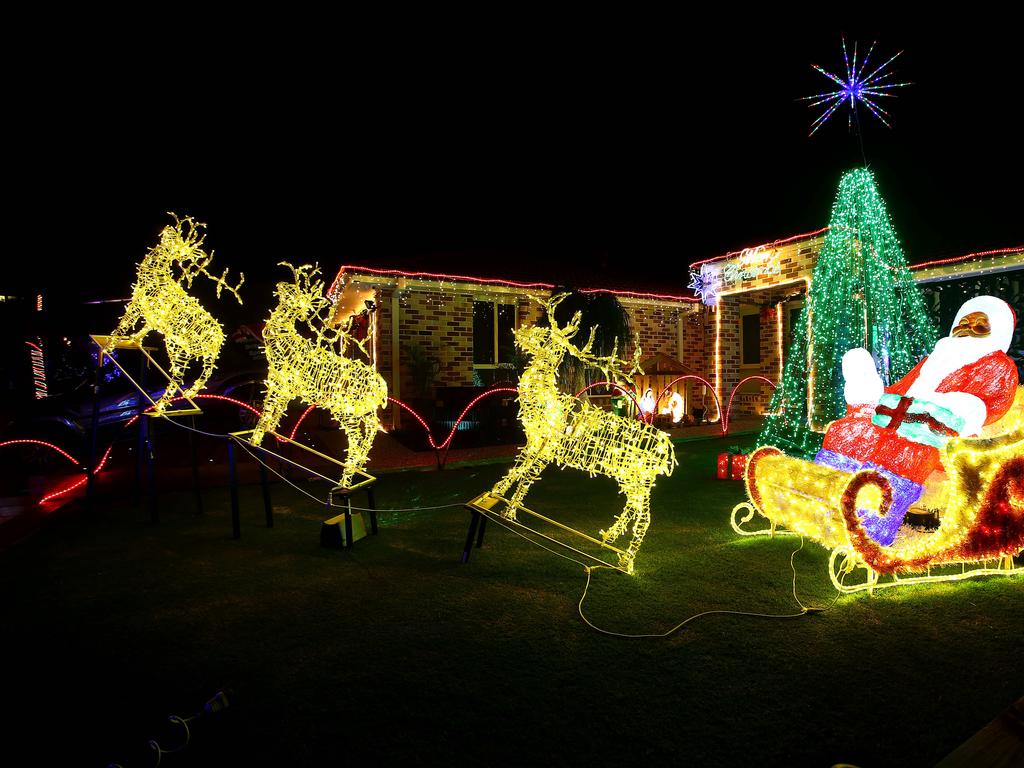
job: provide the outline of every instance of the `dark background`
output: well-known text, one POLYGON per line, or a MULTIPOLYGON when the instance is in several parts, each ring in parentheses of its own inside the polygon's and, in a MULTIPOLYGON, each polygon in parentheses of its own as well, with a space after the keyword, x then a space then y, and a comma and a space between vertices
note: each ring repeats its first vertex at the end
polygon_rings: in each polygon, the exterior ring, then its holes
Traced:
POLYGON ((795 99, 830 87, 809 63, 841 72, 840 31, 862 46, 877 38, 874 60, 906 50, 895 62, 898 78, 915 83, 887 101, 894 129, 862 115, 864 149, 911 262, 1024 243, 1017 105, 1022 64, 1011 23, 997 17, 893 25, 889 17, 860 8, 861 18, 796 25, 776 17, 699 21, 693 18, 479 17, 362 19, 238 17, 217 23, 186 14, 93 38, 66 24, 60 35, 45 34, 13 82, 16 124, 25 133, 10 149, 21 179, 13 186, 27 215, 13 229, 26 238, 18 253, 9 253, 5 292, 45 290, 52 299, 126 297, 139 259, 173 211, 207 221, 216 264, 247 272, 246 314, 265 316, 278 261, 318 261, 331 278, 343 262, 682 293, 690 261, 826 226, 840 173, 864 162, 843 110, 811 139, 807 135, 814 112, 795 99))

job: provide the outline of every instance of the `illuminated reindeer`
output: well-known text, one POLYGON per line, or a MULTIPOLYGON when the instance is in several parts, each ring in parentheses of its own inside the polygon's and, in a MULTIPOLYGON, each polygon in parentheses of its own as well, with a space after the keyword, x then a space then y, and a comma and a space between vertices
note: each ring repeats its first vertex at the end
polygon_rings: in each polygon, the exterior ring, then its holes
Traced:
POLYGON ((354 343, 365 353, 363 343, 352 337, 343 325, 332 331, 321 316, 322 311, 330 307, 330 302, 323 294, 323 281, 311 281, 320 271, 306 264, 298 269, 287 263, 280 263, 293 271, 294 283, 281 282, 277 286, 278 304, 267 321, 263 333, 269 367, 266 396, 262 414, 251 437, 252 444, 259 445, 265 434, 276 429, 289 403, 296 398, 327 409, 344 430, 349 442, 340 485, 349 487, 355 472, 363 469, 380 423, 378 410, 387 404, 387 384, 371 365, 343 355, 348 343, 354 343), (302 321, 315 337, 311 340, 301 335, 295 326, 302 321), (330 347, 342 340, 342 355, 330 347))
POLYGON ((578 333, 581 315, 578 311, 568 325, 559 328, 554 316, 555 307, 569 294, 563 294, 550 299, 546 305, 550 327, 534 326, 515 330, 516 344, 532 358, 519 382, 520 419, 528 438, 513 467, 494 487, 493 493, 502 497, 516 484, 504 515, 514 520, 526 494, 546 466, 553 461, 559 466, 575 468, 613 478, 626 496, 626 506, 609 530, 599 532, 603 541, 609 543, 619 538, 633 522, 632 538, 626 550, 619 558, 619 568, 632 573, 635 558, 650 522, 649 501, 651 489, 658 474, 670 475, 677 463, 668 435, 634 418, 618 416, 558 390, 556 383, 558 367, 566 353, 583 362, 601 369, 606 379, 629 380, 638 367, 639 348, 635 354, 632 366, 617 358, 617 339, 611 355, 600 357, 591 353, 597 326, 592 327, 587 344, 581 350, 570 341, 578 333))
POLYGON ((228 269, 217 279, 206 270, 213 257, 202 250, 205 234, 200 231, 207 226, 188 217, 180 220, 174 213, 175 226, 168 225, 161 231, 159 243, 149 250, 138 266, 137 279, 124 314, 103 350, 107 354, 127 339, 140 346, 150 330, 163 334, 170 366, 169 385, 154 407, 154 413, 163 413, 179 390, 187 398, 191 398, 203 388, 212 373, 225 337, 222 327, 185 288, 190 288, 195 277, 201 273, 217 283, 217 298, 225 287, 241 303, 237 290, 244 282, 244 274, 235 288, 225 284, 228 269), (187 366, 194 360, 202 360, 202 371, 188 389, 182 389, 187 366), (173 270, 175 266, 181 271, 180 276, 175 276, 173 270), (132 332, 141 320, 144 327, 132 332))

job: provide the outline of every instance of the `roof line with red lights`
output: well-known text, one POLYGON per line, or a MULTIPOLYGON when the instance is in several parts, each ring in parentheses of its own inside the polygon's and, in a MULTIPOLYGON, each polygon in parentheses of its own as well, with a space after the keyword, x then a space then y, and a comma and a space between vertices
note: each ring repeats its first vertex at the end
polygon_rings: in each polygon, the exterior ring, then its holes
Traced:
POLYGON ((821 234, 828 231, 829 227, 827 226, 814 231, 796 235, 755 246, 734 251, 718 256, 694 262, 691 264, 691 268, 700 266, 700 265, 726 259, 734 256, 739 255, 745 251, 754 250, 787 244, 796 240, 807 239, 821 234))
MULTIPOLYGON (((391 269, 382 269, 351 265, 344 265, 340 269, 332 285, 332 291, 346 272, 353 272, 401 278, 466 282, 515 288, 530 288, 550 290, 557 288, 556 284, 544 282, 527 283, 501 279, 426 272, 413 272, 391 269)), ((682 295, 651 293, 605 288, 581 288, 580 293, 608 293, 629 298, 664 300, 696 303, 696 298, 682 295)))
MULTIPOLYGON (((503 279, 418 271, 407 271, 395 269, 383 269, 354 265, 343 265, 332 284, 332 291, 347 272, 376 275, 385 277, 464 282, 513 288, 553 290, 557 284, 546 282, 522 282, 503 279)), ((908 265, 911 270, 916 270, 957 263, 980 257, 1024 252, 1024 245, 1013 247, 975 252, 960 256, 908 265)), ((675 294, 652 293, 606 288, 583 288, 580 293, 608 293, 629 298, 686 302, 698 302, 697 298, 675 294)), ((827 231, 827 227, 815 231, 777 240, 754 248, 775 246, 815 236, 827 231)), ((731 257, 744 252, 740 249, 718 257, 692 263, 690 268, 731 257)))
POLYGON ((961 262, 970 259, 993 255, 1016 253, 1024 253, 1024 245, 1020 246, 983 251, 950 258, 909 265, 909 268, 913 270, 961 262))

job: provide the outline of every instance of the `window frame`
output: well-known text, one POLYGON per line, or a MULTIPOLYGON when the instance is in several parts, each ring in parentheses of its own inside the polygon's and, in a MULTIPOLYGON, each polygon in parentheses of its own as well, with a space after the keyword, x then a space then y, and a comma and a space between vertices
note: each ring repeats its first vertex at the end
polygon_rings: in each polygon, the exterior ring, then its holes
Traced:
MULTIPOLYGON (((513 333, 519 326, 518 303, 513 296, 508 299, 498 299, 491 297, 482 298, 474 297, 472 303, 488 303, 492 306, 493 334, 493 355, 494 363, 472 363, 473 370, 493 370, 501 368, 507 368, 511 361, 500 361, 500 330, 498 312, 499 306, 508 306, 512 308, 513 314, 513 333)), ((475 327, 473 336, 475 345, 475 327)), ((475 321, 475 307, 474 309, 474 323, 475 321)))

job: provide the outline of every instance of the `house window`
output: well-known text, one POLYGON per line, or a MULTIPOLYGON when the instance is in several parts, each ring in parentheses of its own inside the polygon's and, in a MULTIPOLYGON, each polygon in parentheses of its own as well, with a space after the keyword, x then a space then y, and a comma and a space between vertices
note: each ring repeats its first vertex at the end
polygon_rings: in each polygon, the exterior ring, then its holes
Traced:
POLYGON ((496 369, 511 365, 515 349, 513 333, 516 319, 516 304, 493 301, 474 301, 473 310, 473 355, 475 374, 484 383, 489 383, 503 377, 496 375, 496 369))
POLYGON ((748 367, 757 367, 761 364, 760 309, 755 306, 743 306, 741 310, 741 366, 748 367))

